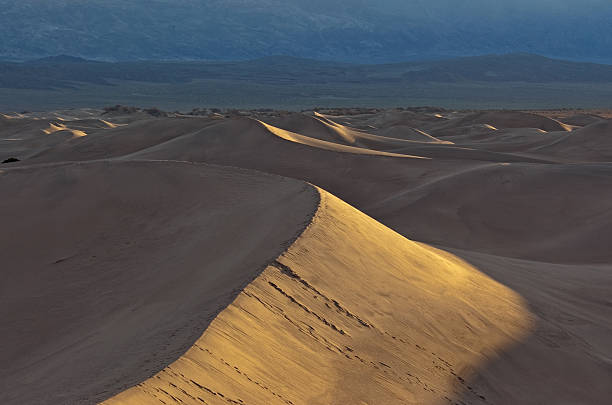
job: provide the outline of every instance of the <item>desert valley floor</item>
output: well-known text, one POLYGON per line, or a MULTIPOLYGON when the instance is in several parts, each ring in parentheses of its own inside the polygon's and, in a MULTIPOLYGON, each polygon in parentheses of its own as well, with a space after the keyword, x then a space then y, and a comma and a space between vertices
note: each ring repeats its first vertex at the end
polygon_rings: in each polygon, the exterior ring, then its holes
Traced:
POLYGON ((0 403, 7 404, 346 404, 609 404, 612 393, 612 115, 603 112, 575 111, 453 111, 423 108, 387 110, 332 110, 296 113, 270 111, 154 117, 143 111, 72 110, 50 113, 0 114, 0 198, 2 279, 0 286, 0 403))

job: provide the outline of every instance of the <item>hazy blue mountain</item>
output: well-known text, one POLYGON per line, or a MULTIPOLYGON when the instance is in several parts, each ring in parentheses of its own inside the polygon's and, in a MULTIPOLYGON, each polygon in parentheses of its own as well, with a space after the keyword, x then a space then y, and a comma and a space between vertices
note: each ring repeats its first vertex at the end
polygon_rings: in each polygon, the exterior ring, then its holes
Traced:
POLYGON ((114 62, 92 61, 70 56, 55 56, 24 62, 0 62, 0 111, 47 110, 87 106, 100 107, 118 104, 186 111, 196 107, 302 109, 318 107, 385 107, 431 105, 453 108, 597 108, 609 105, 612 98, 612 65, 557 60, 529 54, 510 54, 459 58, 432 61, 379 64, 350 64, 342 62, 319 61, 292 57, 268 57, 247 61, 222 62, 218 61, 134 61, 114 62))
POLYGON ((0 0, 0 58, 17 60, 64 54, 105 60, 185 59, 235 60, 282 54, 301 57, 358 62, 387 62, 443 56, 460 56, 499 53, 526 52, 579 60, 612 62, 612 2, 607 0, 307 0, 21 0, 0 0))
POLYGON ((284 56, 278 57, 266 57, 254 60, 229 62, 209 61, 147 61, 111 62, 93 61, 71 56, 60 55, 23 62, 0 62, 0 88, 33 89, 70 88, 84 83, 110 85, 115 81, 124 81, 156 83, 187 83, 199 80, 218 80, 232 82, 241 82, 287 84, 369 84, 374 85, 391 84, 404 85, 414 83, 464 83, 468 82, 495 83, 612 83, 612 66, 599 64, 558 60, 530 54, 507 54, 457 58, 443 60, 381 64, 352 64, 340 62, 328 62, 284 56))

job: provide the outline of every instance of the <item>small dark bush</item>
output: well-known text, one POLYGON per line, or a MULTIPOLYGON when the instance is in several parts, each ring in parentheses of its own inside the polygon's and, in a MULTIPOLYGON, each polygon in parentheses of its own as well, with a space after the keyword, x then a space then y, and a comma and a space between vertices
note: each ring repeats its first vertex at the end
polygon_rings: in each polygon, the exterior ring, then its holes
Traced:
POLYGON ((137 112, 140 110, 136 107, 130 106, 125 106, 117 104, 118 105, 105 107, 104 110, 103 115, 106 114, 111 113, 132 114, 137 112))
POLYGON ((142 110, 148 114, 155 117, 167 117, 168 115, 168 113, 161 110, 155 107, 151 108, 142 110))

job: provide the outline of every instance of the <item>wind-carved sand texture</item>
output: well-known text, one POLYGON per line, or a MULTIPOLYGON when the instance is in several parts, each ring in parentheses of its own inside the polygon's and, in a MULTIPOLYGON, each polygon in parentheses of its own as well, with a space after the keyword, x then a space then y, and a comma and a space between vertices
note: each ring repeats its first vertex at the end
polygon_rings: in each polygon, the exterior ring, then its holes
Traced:
POLYGON ((601 112, 450 111, 423 108, 403 110, 329 110, 309 113, 251 112, 189 116, 152 117, 141 111, 104 114, 94 110, 75 110, 41 114, 4 114, 0 116, 0 161, 11 160, 0 166, 0 213, 4 229, 0 242, 4 281, 1 286, 0 402, 10 404, 345 404, 605 404, 612 395, 612 252, 612 142, 609 117, 601 112))

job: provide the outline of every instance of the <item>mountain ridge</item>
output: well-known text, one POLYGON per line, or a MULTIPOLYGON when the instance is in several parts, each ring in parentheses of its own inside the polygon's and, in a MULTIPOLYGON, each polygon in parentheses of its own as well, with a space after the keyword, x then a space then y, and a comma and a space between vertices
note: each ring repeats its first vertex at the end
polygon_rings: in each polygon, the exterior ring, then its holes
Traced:
POLYGON ((101 62, 68 55, 59 55, 36 59, 25 62, 0 62, 0 87, 28 89, 69 88, 81 83, 109 85, 113 80, 159 83, 187 83, 197 80, 226 80, 284 84, 307 83, 355 83, 364 84, 432 82, 441 83, 480 82, 571 83, 612 83, 612 65, 566 61, 525 53, 500 55, 487 55, 440 60, 383 64, 356 64, 300 58, 285 55, 264 57, 246 61, 153 61, 101 62))
POLYGON ((537 3, 520 0, 511 2, 475 0, 458 8, 456 3, 450 0, 412 1, 387 0, 377 3, 361 0, 351 0, 340 3, 317 1, 310 2, 269 0, 261 1, 238 0, 228 1, 211 0, 155 1, 136 0, 128 2, 92 0, 85 2, 74 0, 47 2, 36 0, 14 1, 0 0, 0 58, 22 60, 65 53, 87 58, 121 61, 137 59, 174 60, 194 59, 205 60, 251 59, 273 54, 285 54, 311 58, 358 62, 391 62, 428 58, 466 56, 491 53, 528 52, 586 61, 612 61, 612 32, 608 22, 612 17, 612 4, 601 0, 565 1, 541 0, 537 3))

